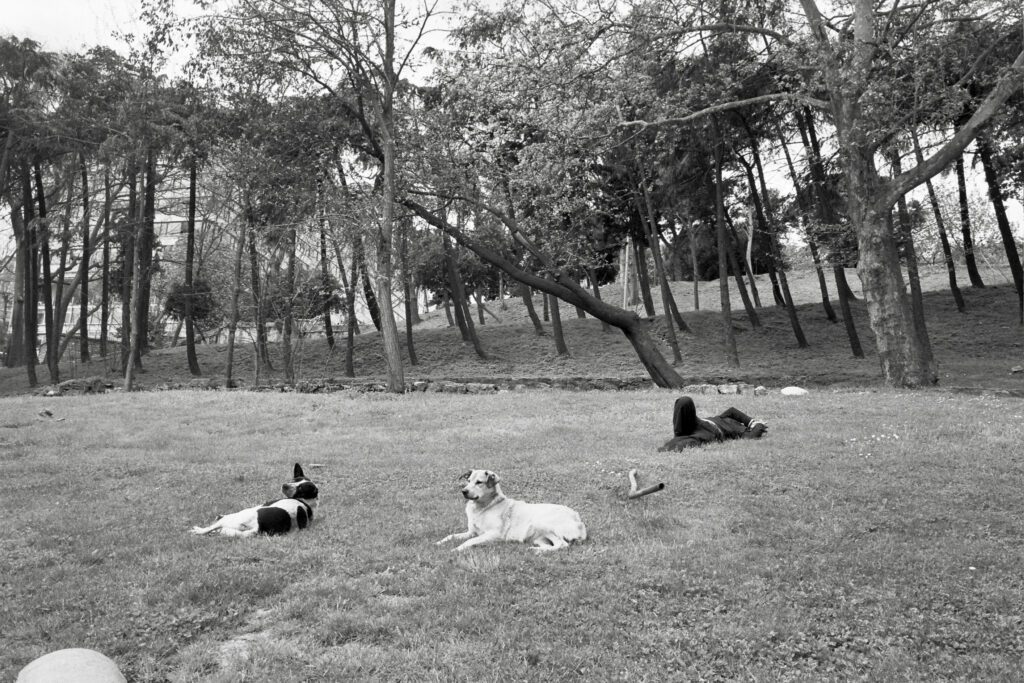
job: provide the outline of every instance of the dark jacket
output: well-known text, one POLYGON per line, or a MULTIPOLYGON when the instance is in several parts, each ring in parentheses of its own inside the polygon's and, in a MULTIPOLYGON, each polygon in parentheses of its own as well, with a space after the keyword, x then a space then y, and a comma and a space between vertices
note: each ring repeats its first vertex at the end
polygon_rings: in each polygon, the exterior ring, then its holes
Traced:
POLYGON ((766 427, 760 423, 755 424, 753 428, 746 427, 753 421, 747 416, 732 407, 718 416, 702 419, 697 417, 694 402, 688 397, 681 397, 675 402, 673 419, 674 437, 657 450, 662 451, 679 451, 717 441, 739 438, 759 438, 765 433, 766 427))

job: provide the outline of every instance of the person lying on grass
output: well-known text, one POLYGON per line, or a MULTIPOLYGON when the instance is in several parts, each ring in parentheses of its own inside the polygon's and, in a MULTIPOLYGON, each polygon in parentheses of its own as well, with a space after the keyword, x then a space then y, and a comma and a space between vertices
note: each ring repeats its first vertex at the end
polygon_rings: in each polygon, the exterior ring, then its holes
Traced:
POLYGON ((661 451, 681 451, 687 448, 704 445, 708 443, 738 438, 761 438, 767 431, 767 426, 764 422, 753 419, 737 409, 730 407, 716 416, 705 418, 698 418, 694 402, 690 397, 684 396, 675 400, 673 421, 674 437, 657 450, 661 451))

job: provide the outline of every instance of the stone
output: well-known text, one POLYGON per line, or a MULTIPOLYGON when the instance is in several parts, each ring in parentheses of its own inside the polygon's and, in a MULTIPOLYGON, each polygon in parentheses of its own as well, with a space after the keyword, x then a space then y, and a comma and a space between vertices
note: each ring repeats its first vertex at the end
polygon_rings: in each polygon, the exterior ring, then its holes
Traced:
POLYGON ((126 679, 115 662, 97 651, 84 648, 71 648, 51 652, 32 661, 21 670, 15 683, 126 683, 126 679))
POLYGON ((787 386, 780 390, 780 394, 787 396, 803 396, 809 394, 808 390, 800 387, 794 386, 787 386))

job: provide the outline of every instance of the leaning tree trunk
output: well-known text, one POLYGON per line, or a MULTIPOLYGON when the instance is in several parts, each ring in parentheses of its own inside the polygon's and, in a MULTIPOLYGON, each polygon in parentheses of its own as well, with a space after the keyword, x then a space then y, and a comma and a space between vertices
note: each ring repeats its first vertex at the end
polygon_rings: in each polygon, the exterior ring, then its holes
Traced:
MULTIPOLYGON (((965 312, 965 303, 957 281, 956 269, 945 224, 938 199, 933 184, 930 179, 925 183, 940 239, 943 257, 947 272, 952 296, 959 312, 965 312)), ((924 158, 916 131, 911 130, 911 137, 915 153, 916 160, 919 165, 924 162, 924 158)))
MULTIPOLYGON (((641 212, 640 221, 645 228, 647 238, 652 244, 652 255, 655 265, 656 277, 659 283, 664 311, 665 328, 667 340, 672 351, 674 361, 678 363, 682 361, 682 357, 676 333, 672 312, 672 301, 671 294, 660 257, 660 250, 654 238, 653 218, 651 215, 649 201, 646 201, 647 207, 647 219, 641 212)), ((634 192, 634 198, 639 213, 641 209, 639 197, 634 192)), ((648 200, 646 188, 641 188, 645 200, 648 200)))
MULTIPOLYGON (((833 323, 837 322, 837 317, 831 304, 826 280, 815 241, 805 228, 805 236, 815 269, 817 277, 822 300, 822 304, 827 320, 833 323)), ((777 134, 789 171, 791 183, 793 184, 798 206, 804 217, 812 212, 806 204, 808 198, 802 189, 799 177, 791 157, 785 137, 779 127, 777 134)))
MULTIPOLYGON (((748 293, 743 277, 744 268, 737 256, 736 234, 734 230, 726 236, 729 241, 728 257, 746 314, 753 330, 761 327, 761 321, 748 293)), ((752 283, 754 279, 749 275, 749 271, 746 271, 752 283)))
POLYGON ((745 169, 752 198, 758 219, 764 230, 768 240, 773 270, 778 280, 772 279, 773 293, 778 304, 781 297, 781 304, 786 310, 790 324, 799 348, 807 348, 808 344, 799 321, 789 288, 774 226, 774 216, 770 205, 759 154, 751 132, 752 155, 754 162, 753 168, 741 155, 737 155, 745 169), (756 186, 754 170, 757 170, 760 181, 760 192, 756 186))
MULTIPOLYGON (((643 196, 646 213, 647 238, 652 246, 651 251, 655 266, 655 272, 660 284, 666 318, 672 318, 681 332, 690 332, 690 328, 680 314, 670 287, 668 272, 661 253, 657 224, 654 213, 653 205, 649 191, 645 186, 641 188, 643 196)), ((674 330, 670 338, 670 343, 675 342, 678 347, 674 330)))
MULTIPOLYGON (((381 328, 381 312, 377 297, 371 284, 365 253, 365 246, 360 235, 355 235, 353 239, 353 249, 359 266, 364 300, 373 325, 379 331, 381 328)), ((353 276, 354 281, 356 276, 353 276)))
MULTIPOLYGON (((920 347, 926 355, 926 361, 930 364, 934 363, 929 340, 926 333, 926 320, 916 252, 912 233, 910 217, 904 195, 897 200, 897 210, 900 224, 900 228, 897 239, 903 250, 907 266, 907 274, 911 295, 910 301, 914 319, 914 331, 921 336, 919 340, 920 347)), ((891 158, 892 167, 894 176, 900 174, 902 170, 899 154, 895 153, 891 158)), ((889 215, 891 221, 892 212, 890 210, 889 215)))
MULTIPOLYGON (((796 120, 803 144, 809 160, 810 175, 817 207, 817 214, 822 223, 829 225, 838 224, 834 208, 827 198, 825 190, 826 179, 820 150, 812 115, 809 110, 804 110, 805 118, 800 112, 796 112, 796 120)), ((864 358, 863 351, 853 318, 850 302, 854 299, 846 278, 843 262, 844 255, 833 255, 831 259, 844 326, 851 349, 851 354, 856 358, 864 358)))
POLYGON ((640 292, 645 311, 648 317, 654 317, 656 313, 652 296, 646 256, 646 246, 641 239, 634 239, 633 241, 635 262, 640 292))
POLYGON ((410 198, 405 198, 403 203, 426 222, 451 236, 459 243, 472 251, 485 261, 499 268, 507 274, 525 285, 556 296, 573 305, 579 305, 589 314, 620 329, 632 345, 639 359, 657 386, 680 388, 685 382, 659 352, 650 335, 648 323, 632 311, 610 305, 589 293, 573 278, 563 273, 560 267, 533 246, 528 239, 514 228, 515 222, 509 216, 496 214, 509 228, 516 243, 529 249, 532 255, 541 260, 541 266, 553 274, 553 279, 549 279, 523 269, 503 256, 464 234, 441 217, 410 198))
POLYGON ((458 267, 457 256, 447 235, 442 235, 442 239, 449 280, 449 288, 455 316, 463 341, 472 345, 478 357, 485 360, 488 358, 482 347, 474 327, 472 315, 466 303, 467 299, 462 277, 458 267))
POLYGON ((959 215, 963 245, 965 264, 972 287, 981 289, 985 286, 978 269, 975 255, 970 216, 969 201, 967 190, 963 154, 956 156, 955 166, 958 188, 959 215))
POLYGON ((979 135, 976 142, 979 155, 981 159, 989 195, 995 214, 1018 299, 1019 305, 1019 322, 1024 325, 1024 273, 1012 230, 1007 216, 998 174, 993 162, 991 144, 987 135, 979 135))

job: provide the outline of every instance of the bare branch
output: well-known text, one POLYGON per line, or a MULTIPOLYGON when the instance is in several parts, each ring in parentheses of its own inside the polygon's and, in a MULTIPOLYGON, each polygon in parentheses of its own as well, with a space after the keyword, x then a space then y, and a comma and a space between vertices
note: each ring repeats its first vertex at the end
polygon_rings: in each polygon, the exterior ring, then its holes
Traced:
POLYGON ((618 125, 624 127, 633 127, 650 128, 668 125, 681 125, 719 112, 732 110, 755 104, 782 100, 797 101, 821 109, 829 109, 829 102, 798 93, 773 93, 716 105, 682 117, 665 118, 654 121, 635 120, 629 121, 622 121, 618 125))

